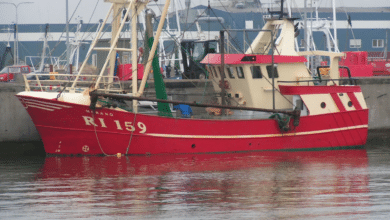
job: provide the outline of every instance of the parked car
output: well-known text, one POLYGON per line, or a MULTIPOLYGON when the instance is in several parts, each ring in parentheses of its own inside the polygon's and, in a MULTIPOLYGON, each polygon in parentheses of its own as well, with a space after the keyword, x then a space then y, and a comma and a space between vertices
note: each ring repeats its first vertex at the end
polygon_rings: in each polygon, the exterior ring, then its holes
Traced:
POLYGON ((31 72, 31 70, 29 66, 23 65, 19 65, 17 66, 8 66, 4 68, 3 69, 0 73, 0 82, 5 82, 14 81, 15 77, 15 74, 27 74, 31 72))

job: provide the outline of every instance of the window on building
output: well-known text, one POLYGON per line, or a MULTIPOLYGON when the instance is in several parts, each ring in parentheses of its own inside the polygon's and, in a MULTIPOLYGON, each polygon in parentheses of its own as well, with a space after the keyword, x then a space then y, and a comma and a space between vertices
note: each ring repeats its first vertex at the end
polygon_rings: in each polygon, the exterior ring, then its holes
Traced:
POLYGON ((234 79, 235 78, 233 72, 233 68, 231 67, 227 67, 227 71, 229 75, 230 78, 234 79))
POLYGON ((92 66, 96 67, 97 65, 97 54, 92 54, 92 66))
POLYGON ((383 48, 384 46, 384 40, 382 39, 373 39, 372 42, 372 47, 375 48, 383 48))
POLYGON ((361 39, 350 39, 350 48, 361 48, 361 39))
POLYGON ((241 67, 237 67, 236 70, 237 70, 237 74, 238 78, 245 78, 243 68, 241 67))
POLYGON ((262 78, 262 75, 261 71, 260 66, 251 66, 250 69, 251 67, 251 71, 253 79, 257 79, 262 78))
MULTIPOLYGON (((268 77, 271 78, 272 78, 272 65, 270 65, 266 67, 268 73, 268 77)), ((275 77, 273 78, 278 78, 279 76, 278 77, 277 65, 274 65, 274 73, 273 73, 275 77)))

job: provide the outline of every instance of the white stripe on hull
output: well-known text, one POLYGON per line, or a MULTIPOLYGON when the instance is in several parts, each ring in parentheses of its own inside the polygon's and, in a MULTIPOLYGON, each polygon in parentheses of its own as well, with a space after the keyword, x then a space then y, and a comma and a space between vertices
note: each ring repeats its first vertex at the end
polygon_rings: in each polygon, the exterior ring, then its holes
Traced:
POLYGON ((70 106, 59 104, 58 104, 42 101, 32 99, 24 98, 20 98, 23 103, 25 103, 26 107, 27 108, 31 107, 40 109, 48 111, 51 111, 60 110, 64 108, 73 108, 70 106))
POLYGON ((357 125, 359 126, 354 126, 339 128, 330 129, 314 131, 300 132, 295 133, 277 134, 252 135, 181 135, 169 134, 147 133, 146 135, 155 137, 174 138, 200 139, 206 138, 209 139, 239 139, 260 138, 269 138, 273 137, 292 136, 306 135, 317 134, 341 131, 351 130, 363 128, 368 128, 368 125, 357 125))
POLYGON ((72 108, 71 106, 59 104, 52 103, 48 102, 40 101, 32 99, 29 99, 23 98, 24 101, 33 102, 31 103, 37 104, 48 105, 53 107, 54 109, 54 105, 56 107, 63 107, 58 109, 66 108, 72 108))
POLYGON ((40 109, 48 111, 54 111, 55 109, 50 108, 46 108, 44 107, 31 104, 26 105, 28 109, 30 107, 31 107, 40 109))
POLYGON ((61 107, 51 106, 47 105, 34 102, 25 100, 26 105, 29 106, 34 106, 32 105, 37 106, 38 106, 54 109, 62 109, 61 107))

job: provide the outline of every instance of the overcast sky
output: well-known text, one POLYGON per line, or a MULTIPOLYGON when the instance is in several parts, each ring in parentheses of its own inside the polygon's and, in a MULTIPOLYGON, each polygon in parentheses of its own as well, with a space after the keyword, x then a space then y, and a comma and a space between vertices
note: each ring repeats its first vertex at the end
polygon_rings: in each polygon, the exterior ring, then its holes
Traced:
MULTIPOLYGON (((24 2, 34 2, 29 4, 20 4, 18 8, 18 24, 42 24, 47 23, 52 24, 61 23, 65 23, 66 0, 0 0, 0 2, 10 2, 17 4, 24 2)), ((74 12, 75 14, 70 23, 77 23, 76 17, 82 17, 82 18, 86 24, 91 18, 91 23, 97 23, 99 19, 104 19, 111 4, 103 2, 105 0, 68 0, 69 4, 69 18, 74 12), (94 10, 96 5, 96 9, 94 15, 91 17, 94 10), (78 9, 76 8, 79 3, 78 9)), ((336 5, 339 7, 390 7, 390 0, 336 0, 336 5)), ((0 4, 0 24, 9 24, 15 22, 16 18, 15 9, 14 5, 4 4, 0 4)), ((206 5, 208 1, 206 0, 192 0, 191 8, 201 4, 206 5)), ((321 7, 331 7, 331 0, 319 0, 321 7)), ((293 6, 302 4, 304 0, 294 0, 293 6)), ((262 3, 269 3, 275 0, 261 0, 262 3)), ((180 6, 184 6, 184 0, 178 0, 180 6)), ((160 0, 159 3, 165 2, 165 0, 160 0)), ((154 1, 149 5, 155 5, 154 1)), ((313 0, 307 0, 309 3, 313 0)), ((217 0, 216 4, 221 0, 217 0)))

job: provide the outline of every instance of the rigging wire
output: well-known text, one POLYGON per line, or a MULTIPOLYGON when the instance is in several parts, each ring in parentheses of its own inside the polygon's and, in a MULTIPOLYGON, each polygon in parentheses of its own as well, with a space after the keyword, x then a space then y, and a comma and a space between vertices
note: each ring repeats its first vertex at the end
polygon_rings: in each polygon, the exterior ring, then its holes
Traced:
MULTIPOLYGON (((282 96, 283 97, 289 102, 292 104, 291 101, 288 100, 287 97, 286 97, 283 95, 281 93, 277 88, 274 88, 277 92, 281 94, 282 96)), ((221 20, 217 19, 218 21, 221 25, 228 33, 229 36, 229 32, 225 27, 220 21, 221 20)), ((210 9, 213 13, 216 17, 217 16, 213 9, 210 6, 210 9)), ((272 85, 272 83, 265 77, 264 77, 267 81, 268 83, 272 85)), ((217 83, 214 78, 212 80, 217 83)), ((202 13, 203 15, 206 10, 203 10, 205 11, 202 13)), ((267 46, 269 47, 271 44, 271 43, 267 46)), ((197 19, 198 19, 201 17, 199 16, 197 19)), ((236 45, 238 45, 237 42, 236 45)), ((230 13, 229 15, 231 16, 230 13)), ((194 82, 193 84, 195 85, 194 82)))
MULTIPOLYGON (((95 5, 94 9, 89 19, 88 23, 89 25, 95 12, 100 1, 101 0, 97 0, 96 4, 95 5)), ((90 33, 89 34, 87 37, 88 37, 90 36, 92 32, 89 31, 96 25, 93 26, 86 31, 90 33)), ((83 39, 84 39, 84 37, 86 33, 87 32, 84 32, 82 37, 80 38, 83 39)))
MULTIPOLYGON (((62 38, 64 33, 66 32, 66 28, 64 28, 61 34, 57 43, 49 53, 51 54, 59 45, 61 42, 61 38, 62 38)), ((76 7, 71 16, 72 17, 70 17, 68 22, 70 22, 75 14, 79 6, 82 1, 83 0, 79 0, 79 1, 76 7)))
MULTIPOLYGON (((198 20, 206 11, 205 9, 195 20, 192 25, 188 26, 184 31, 182 31, 183 33, 180 34, 179 37, 175 38, 171 35, 173 43, 167 44, 167 48, 168 47, 172 46, 172 44, 180 45, 181 49, 183 49, 186 53, 190 54, 189 51, 185 50, 187 49, 181 46, 179 40, 178 42, 178 38, 183 38, 184 36, 184 32, 186 31, 193 27, 193 26, 198 20)), ((207 70, 203 69, 203 67, 195 62, 198 66, 198 67, 202 68, 203 71, 207 72, 207 70)), ((169 34, 170 34, 165 28, 163 31, 169 34)), ((189 82, 192 84, 196 87, 196 84, 193 82, 189 82)), ((162 14, 162 12, 161 9, 158 6, 158 8, 162 14)), ((191 58, 193 57, 188 57, 188 59, 192 59, 192 61, 195 61, 191 58)), ((213 79, 214 81, 216 80, 214 79, 213 79)), ((159 53, 158 51, 157 53, 159 53)), ((210 32, 209 33, 210 35, 210 32)))
MULTIPOLYGON (((177 44, 178 42, 177 38, 173 38, 172 36, 172 38, 174 42, 167 45, 169 46, 175 43, 177 44)), ((182 34, 180 35, 182 38, 185 31, 190 29, 195 24, 192 24, 192 25, 188 27, 188 28, 184 30, 182 34)), ((204 10, 203 13, 199 16, 197 17, 195 21, 197 21, 205 12, 204 10)), ((113 85, 114 82, 110 82, 112 83, 108 83, 107 86, 113 85)), ((165 28, 164 31, 168 33, 171 36, 167 30, 165 28)), ((159 9, 161 13, 162 12, 160 8, 156 5, 158 9, 159 9)), ((196 86, 195 83, 191 82, 192 84, 196 86)), ((159 56, 159 52, 157 52, 158 55, 156 56, 159 56)), ((142 38, 144 38, 143 34, 142 36, 141 34, 142 38)), ((148 60, 149 63, 152 60, 148 60)), ((131 17, 130 22, 132 18, 133 20, 133 17, 131 17)), ((199 67, 203 68, 200 66, 199 66, 199 67)), ((95 81, 97 80, 96 78, 95 81)), ((187 50, 186 52, 188 52, 187 50)))
MULTIPOLYGON (((347 24, 348 25, 347 29, 346 33, 347 31, 347 38, 348 36, 348 29, 350 29, 352 34, 353 39, 356 40, 352 27, 352 24, 350 28, 348 27, 351 25, 347 24)), ((347 20, 349 16, 345 8, 343 0, 341 0, 340 3, 343 6, 341 7, 344 12, 345 12, 347 18, 347 20)), ((345 50, 347 49, 348 41, 348 37, 346 40, 345 46, 345 50)), ((359 50, 361 49, 357 48, 356 47, 357 51, 361 51, 359 50)), ((336 40, 337 42, 337 39, 336 40)))
MULTIPOLYGON (((216 17, 216 14, 212 8, 210 6, 210 10, 213 11, 213 12, 216 17)), ((176 44, 177 43, 177 39, 173 38, 173 40, 176 44)), ((285 99, 287 99, 292 105, 291 101, 289 101, 286 97, 282 95, 285 99)), ((222 27, 223 26, 224 28, 224 25, 218 20, 222 27)), ((276 88, 274 88, 274 89, 280 93, 280 91, 276 88)), ((268 82, 269 83, 271 82, 265 77, 264 77, 268 82)), ((200 17, 199 15, 198 18, 194 21, 197 21, 200 17)), ((186 29, 187 30, 191 27, 192 27, 192 25, 186 29)), ((202 14, 204 14, 206 10, 204 10, 202 14)), ((214 77, 212 80, 215 82, 215 81, 214 77)), ((158 7, 158 8, 160 11, 162 10, 158 7)), ((167 32, 167 30, 163 30, 166 32, 167 32)), ((113 82, 109 84, 107 85, 109 85, 113 83, 113 82)), ((133 15, 132 18, 130 19, 133 19, 133 15)), ((144 37, 143 35, 140 36, 144 37)), ((210 37, 210 32, 209 35, 210 37)))
MULTIPOLYGON (((222 0, 218 0, 224 9, 230 17, 234 23, 235 18, 234 20, 231 14, 232 12, 229 11, 221 1, 222 0)), ((217 20, 226 31, 227 29, 218 18, 217 20)), ((236 40, 235 41, 233 37, 232 40, 233 38, 233 44, 234 42, 239 49, 240 47, 236 40)), ((210 7, 211 10, 216 17, 217 17, 217 16, 213 9, 210 7)), ((229 31, 227 31, 228 35, 228 37, 230 36, 229 31)), ((242 51, 243 53, 245 52, 243 51, 242 51)), ((242 50, 241 48, 240 50, 242 50)))
MULTIPOLYGON (((72 78, 71 76, 67 76, 65 77, 69 80, 68 81, 63 83, 63 85, 64 85, 62 90, 61 90, 57 96, 57 100, 65 90, 67 87, 68 83, 73 83, 71 82, 72 78)), ((109 25, 105 26, 107 27, 101 27, 105 29, 104 30, 102 34, 101 34, 99 39, 103 39, 102 38, 106 32, 107 30, 108 28, 109 30, 109 25)), ((113 13, 114 17, 113 15, 113 20, 115 19, 123 13, 120 11, 119 10, 115 16, 113 13)), ((97 80, 96 76, 92 81, 91 85, 89 86, 91 86, 96 83, 97 80)), ((109 86, 113 85, 114 82, 110 83, 106 85, 109 86)), ((97 35, 96 38, 98 37, 97 35)), ((84 62, 86 62, 85 60, 84 62)), ((73 15, 72 16, 73 18, 73 15)))

